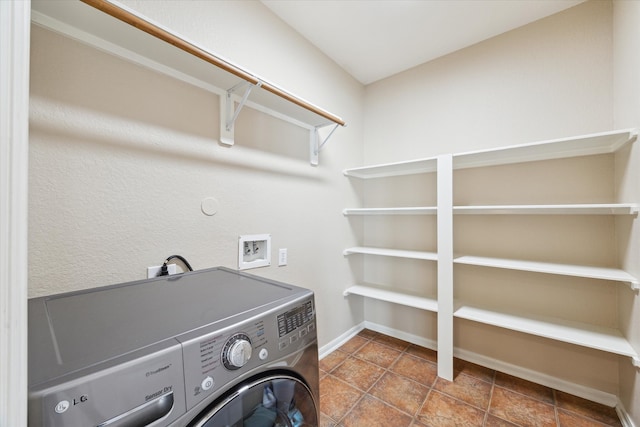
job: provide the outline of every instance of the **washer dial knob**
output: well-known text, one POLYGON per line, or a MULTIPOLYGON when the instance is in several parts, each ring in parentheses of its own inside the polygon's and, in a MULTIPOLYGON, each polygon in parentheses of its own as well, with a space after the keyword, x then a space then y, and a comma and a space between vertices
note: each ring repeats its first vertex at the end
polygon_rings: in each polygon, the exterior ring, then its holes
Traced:
POLYGON ((252 347, 250 339, 245 333, 238 333, 229 338, 225 344, 222 353, 222 360, 224 365, 227 369, 234 370, 243 367, 250 360, 252 353, 252 347))

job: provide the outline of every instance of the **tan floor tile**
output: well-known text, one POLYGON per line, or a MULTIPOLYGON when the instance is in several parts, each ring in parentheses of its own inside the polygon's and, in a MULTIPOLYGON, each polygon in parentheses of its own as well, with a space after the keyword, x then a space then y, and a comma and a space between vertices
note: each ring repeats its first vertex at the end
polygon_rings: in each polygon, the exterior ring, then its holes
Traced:
POLYGON ((503 419, 519 425, 530 427, 556 427, 555 410, 553 406, 497 386, 494 386, 489 412, 503 419))
POLYGON ((338 426, 337 422, 332 419, 324 414, 321 413, 320 418, 319 427, 338 427, 338 426))
POLYGON ((437 377, 437 352, 365 329, 320 362, 320 427, 440 427, 459 426, 508 427, 544 427, 549 426, 568 427, 622 427, 615 409, 592 402, 456 358, 454 360, 454 382, 448 382, 437 377))
POLYGON ((399 351, 377 342, 371 341, 359 349, 353 356, 366 360, 384 368, 388 368, 402 353, 399 351))
POLYGON ((373 339, 380 335, 379 333, 368 329, 364 329, 357 334, 357 335, 363 338, 368 339, 373 339))
POLYGON ((517 425, 501 419, 493 415, 489 414, 488 414, 486 419, 485 422, 484 427, 518 427, 517 425))
POLYGON ((472 376, 487 382, 493 382, 495 371, 491 369, 469 362, 456 358, 454 358, 454 377, 461 373, 472 376))
POLYGON ((349 357, 331 373, 333 375, 349 384, 362 390, 366 391, 381 377, 385 370, 372 363, 353 357, 349 357))
POLYGON ((338 365, 344 361, 350 354, 340 350, 336 350, 331 353, 323 358, 323 359, 319 361, 319 366, 320 370, 329 373, 338 365))
POLYGON ((386 372, 370 391, 371 394, 379 398, 394 407, 413 416, 414 416, 421 407, 429 391, 428 387, 422 386, 409 379, 391 372, 386 372))
POLYGON ((607 425, 591 419, 582 416, 578 414, 559 409, 558 412, 559 427, 603 427, 607 426, 607 425))
POLYGON ((426 425, 432 427, 449 427, 453 426, 460 427, 481 427, 483 423, 485 412, 463 402, 436 391, 431 391, 423 407, 419 413, 417 418, 426 425))
POLYGON ((551 388, 525 380, 506 374, 500 372, 496 372, 495 380, 495 384, 499 386, 525 395, 550 404, 554 404, 555 402, 553 391, 551 388))
POLYGON ((320 411, 328 417, 334 420, 340 420, 352 407, 362 397, 363 393, 331 375, 327 375, 320 383, 320 411))
POLYGON ((614 408, 609 407, 576 396, 561 392, 556 391, 556 403, 558 407, 609 425, 616 426, 622 426, 622 425, 614 408))
POLYGON ((412 421, 411 417, 387 405, 383 402, 373 397, 366 395, 347 415, 341 422, 346 427, 408 427, 412 421))
POLYGON ((365 344, 369 342, 369 340, 356 335, 349 340, 339 348, 339 350, 348 353, 352 353, 356 351, 365 344))
POLYGON ((395 364, 391 366, 390 370, 394 372, 409 378, 425 386, 429 387, 433 384, 437 377, 437 366, 434 364, 424 359, 409 355, 405 353, 397 360, 395 364))
POLYGON ((410 345, 410 343, 406 341, 393 337, 386 335, 380 334, 374 338, 374 341, 384 344, 395 349, 399 351, 405 351, 410 345))
POLYGON ((434 388, 435 389, 472 405, 484 411, 488 409, 491 393, 492 385, 487 382, 465 374, 460 374, 454 378, 453 382, 448 381, 441 378, 437 378, 434 388))
POLYGON ((412 344, 407 348, 406 352, 413 355, 429 361, 437 364, 437 352, 433 350, 412 344))

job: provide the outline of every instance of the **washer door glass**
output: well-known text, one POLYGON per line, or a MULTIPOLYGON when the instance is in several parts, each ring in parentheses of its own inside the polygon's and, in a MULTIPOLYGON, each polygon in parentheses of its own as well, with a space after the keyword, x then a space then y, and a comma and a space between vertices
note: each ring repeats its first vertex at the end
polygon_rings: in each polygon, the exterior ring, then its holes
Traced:
POLYGON ((218 403, 197 422, 193 427, 318 427, 316 403, 308 387, 301 381, 294 377, 278 375, 276 376, 263 377, 254 381, 237 386, 235 391, 218 403))

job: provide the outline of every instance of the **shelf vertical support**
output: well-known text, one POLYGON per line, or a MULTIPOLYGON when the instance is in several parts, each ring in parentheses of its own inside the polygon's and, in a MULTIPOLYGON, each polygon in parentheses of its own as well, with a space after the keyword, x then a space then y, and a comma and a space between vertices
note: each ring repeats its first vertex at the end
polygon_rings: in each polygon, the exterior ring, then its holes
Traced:
POLYGON ((320 129, 327 126, 327 125, 316 126, 310 130, 310 162, 312 166, 317 166, 319 162, 319 153, 320 151, 339 126, 339 124, 335 124, 327 136, 320 142, 319 128, 320 129))
POLYGON ((437 288, 438 301, 437 328, 438 370, 438 376, 449 381, 453 381, 453 310, 454 306, 453 291, 453 175, 452 154, 446 154, 437 157, 437 245, 438 255, 437 278, 438 283, 437 288))
POLYGON ((234 128, 235 122, 240 112, 246 103, 249 96, 253 88, 262 86, 259 80, 255 85, 248 82, 241 82, 226 91, 226 96, 220 96, 220 141, 222 144, 230 146, 234 144, 234 128), (237 108, 234 109, 235 105, 235 92, 243 88, 246 87, 244 93, 239 102, 237 108))

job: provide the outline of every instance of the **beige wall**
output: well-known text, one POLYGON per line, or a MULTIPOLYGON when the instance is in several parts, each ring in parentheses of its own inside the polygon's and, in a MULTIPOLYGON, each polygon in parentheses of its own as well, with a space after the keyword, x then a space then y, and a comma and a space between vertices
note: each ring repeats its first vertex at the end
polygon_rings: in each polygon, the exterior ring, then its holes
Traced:
POLYGON ((365 162, 369 164, 437 155, 441 153, 468 151, 609 130, 612 125, 612 62, 611 3, 606 1, 588 2, 420 66, 367 87, 365 102, 365 162))
POLYGON ((343 298, 341 291, 352 275, 342 255, 342 247, 354 244, 354 233, 340 212, 345 205, 357 203, 355 193, 340 172, 345 168, 362 162, 362 87, 257 2, 139 2, 131 5, 160 15, 151 17, 178 31, 189 30, 188 38, 201 41, 222 55, 345 118, 349 125, 336 131, 321 153, 318 168, 309 165, 308 132, 250 109, 242 110, 236 126, 236 146, 229 148, 219 145, 218 97, 203 90, 114 57, 38 27, 33 26, 31 89, 31 126, 29 196, 29 296, 50 294, 145 278, 147 266, 159 265, 166 256, 176 253, 185 256, 196 269, 221 265, 237 269, 238 235, 266 233, 272 234, 273 265, 248 271, 314 289, 319 313, 319 334, 321 346, 363 320, 361 304, 343 298), (201 200, 212 196, 220 202, 217 215, 207 216, 200 211, 201 200), (277 248, 288 248, 288 266, 277 267, 277 248), (188 26, 180 25, 188 15, 188 26))

